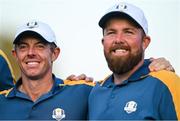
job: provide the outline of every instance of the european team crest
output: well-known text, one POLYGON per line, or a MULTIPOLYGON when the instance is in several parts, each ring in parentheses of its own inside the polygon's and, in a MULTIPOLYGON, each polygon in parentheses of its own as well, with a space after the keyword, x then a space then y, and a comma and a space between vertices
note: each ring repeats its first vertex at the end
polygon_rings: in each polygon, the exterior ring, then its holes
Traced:
POLYGON ((137 109, 137 103, 134 101, 130 101, 128 102, 127 102, 124 108, 124 109, 128 114, 136 111, 137 109))
POLYGON ((60 108, 57 108, 53 110, 52 118, 56 119, 58 121, 63 120, 61 119, 65 118, 65 111, 64 110, 60 108))
POLYGON ((35 28, 38 27, 38 23, 35 21, 31 21, 27 23, 27 27, 33 29, 31 28, 35 28))
POLYGON ((123 11, 127 9, 127 5, 123 4, 119 5, 118 6, 117 4, 116 9, 120 9, 118 10, 123 11))

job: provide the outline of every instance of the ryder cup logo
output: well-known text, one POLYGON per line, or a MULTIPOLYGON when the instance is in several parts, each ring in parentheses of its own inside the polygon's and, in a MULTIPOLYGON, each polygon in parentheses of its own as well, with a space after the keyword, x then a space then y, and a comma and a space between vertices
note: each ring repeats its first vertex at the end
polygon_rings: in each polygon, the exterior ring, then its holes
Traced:
POLYGON ((117 5, 116 8, 117 9, 120 11, 123 11, 127 9, 127 6, 124 4, 120 4, 122 5, 117 5))
POLYGON ((65 118, 65 114, 64 110, 60 108, 57 108, 53 110, 53 113, 52 118, 56 119, 58 121, 63 120, 61 119, 65 118))
POLYGON ((124 109, 128 114, 136 111, 137 109, 137 103, 134 101, 130 101, 128 102, 127 102, 124 108, 124 109))
POLYGON ((33 29, 31 28, 35 28, 38 27, 38 23, 35 21, 31 21, 27 23, 27 27, 33 29))

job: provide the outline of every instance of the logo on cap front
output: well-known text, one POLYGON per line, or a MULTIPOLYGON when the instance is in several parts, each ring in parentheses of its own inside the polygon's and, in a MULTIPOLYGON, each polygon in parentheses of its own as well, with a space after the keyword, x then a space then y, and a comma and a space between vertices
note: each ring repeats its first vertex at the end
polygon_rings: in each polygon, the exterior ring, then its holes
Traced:
POLYGON ((57 108, 53 110, 52 118, 56 119, 58 121, 63 120, 61 119, 65 118, 65 111, 64 110, 60 108, 57 108))
POLYGON ((136 111, 137 109, 137 103, 134 101, 131 101, 127 102, 124 108, 124 112, 125 110, 128 114, 136 111))
POLYGON ((119 5, 118 6, 117 4, 116 9, 120 9, 118 10, 122 11, 124 10, 127 9, 127 5, 123 4, 119 5))
POLYGON ((28 28, 34 28, 38 27, 38 23, 35 21, 30 21, 32 22, 28 22, 27 25, 28 28))

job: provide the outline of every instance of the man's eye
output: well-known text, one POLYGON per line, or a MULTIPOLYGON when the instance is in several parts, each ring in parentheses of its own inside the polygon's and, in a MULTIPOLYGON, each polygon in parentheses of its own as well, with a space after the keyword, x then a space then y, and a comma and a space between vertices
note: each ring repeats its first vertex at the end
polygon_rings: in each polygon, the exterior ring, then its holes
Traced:
POLYGON ((19 49, 24 49, 28 47, 25 45, 19 45, 19 49))
POLYGON ((129 34, 133 34, 133 31, 125 31, 125 33, 129 34))
POLYGON ((38 44, 37 47, 39 48, 43 48, 46 47, 42 44, 38 44))
POLYGON ((114 33, 116 32, 111 31, 109 32, 107 32, 106 35, 116 34, 114 33))

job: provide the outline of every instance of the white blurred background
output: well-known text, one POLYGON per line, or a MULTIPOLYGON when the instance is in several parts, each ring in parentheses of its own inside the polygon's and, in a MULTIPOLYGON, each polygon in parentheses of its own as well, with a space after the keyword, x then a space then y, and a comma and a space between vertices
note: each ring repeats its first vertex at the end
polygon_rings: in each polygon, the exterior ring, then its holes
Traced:
MULTIPOLYGON (((57 37, 58 43, 61 49, 61 53, 58 59, 54 64, 54 73, 60 77, 65 78, 71 74, 79 74, 84 73, 95 78, 96 81, 102 79, 111 73, 108 68, 106 62, 104 58, 102 46, 101 44, 102 32, 98 24, 99 19, 103 15, 106 10, 117 2, 121 1, 125 1, 133 4, 141 8, 144 12, 148 20, 149 24, 149 35, 151 36, 152 40, 150 45, 146 51, 146 58, 153 57, 164 57, 169 60, 175 69, 177 74, 180 75, 180 0, 0 0, 0 48, 5 51, 8 56, 13 64, 13 68, 17 70, 17 66, 13 60, 12 55, 11 57, 12 42, 17 26, 21 25, 21 24, 33 19, 39 20, 49 24, 55 32, 57 37)), ((17 77, 19 75, 19 71, 15 71, 17 77)))

